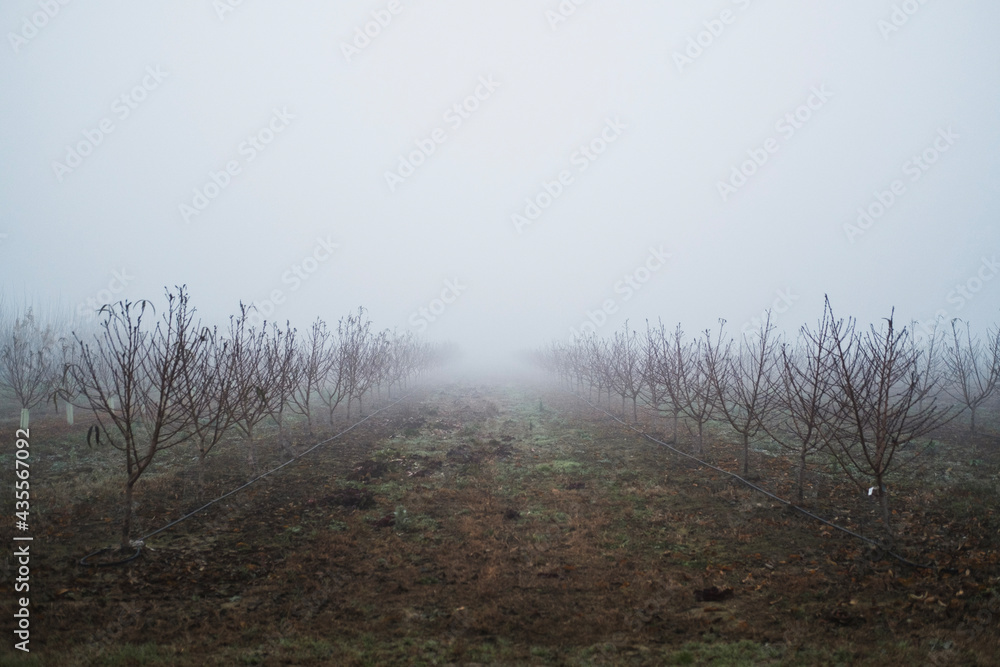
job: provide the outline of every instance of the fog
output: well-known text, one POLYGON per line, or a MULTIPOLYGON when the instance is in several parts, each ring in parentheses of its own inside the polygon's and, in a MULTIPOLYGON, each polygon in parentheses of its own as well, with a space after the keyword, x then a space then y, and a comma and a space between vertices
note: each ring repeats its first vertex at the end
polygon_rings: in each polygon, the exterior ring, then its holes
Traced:
POLYGON ((725 318, 732 332, 749 328, 768 307, 783 330, 817 320, 827 293, 837 314, 874 322, 892 311, 903 321, 961 317, 981 326, 998 322, 1000 178, 1000 60, 996 41, 1000 8, 995 2, 847 1, 819 3, 737 1, 695 2, 498 1, 303 3, 215 0, 130 3, 11 0, 0 8, 6 44, 0 51, 0 235, 0 282, 6 295, 39 304, 61 304, 85 321, 103 300, 161 298, 165 287, 186 284, 203 318, 221 322, 244 301, 271 319, 305 329, 316 315, 332 321, 363 305, 377 327, 413 331, 429 340, 458 342, 470 366, 505 368, 517 352, 588 331, 608 335, 627 320, 635 327, 659 318, 695 333, 725 318))

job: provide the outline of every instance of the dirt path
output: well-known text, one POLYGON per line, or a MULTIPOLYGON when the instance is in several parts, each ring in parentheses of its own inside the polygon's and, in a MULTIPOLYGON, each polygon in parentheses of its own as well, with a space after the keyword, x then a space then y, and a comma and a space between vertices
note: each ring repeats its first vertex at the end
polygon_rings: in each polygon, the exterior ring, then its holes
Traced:
MULTIPOLYGON (((33 648, 39 664, 303 665, 466 664, 987 664, 995 645, 996 615, 979 627, 969 620, 986 609, 998 572, 995 550, 970 540, 967 575, 948 577, 876 560, 855 540, 810 524, 765 498, 707 474, 591 411, 568 395, 529 387, 450 385, 426 390, 258 486, 151 540, 142 558, 119 568, 82 569, 73 560, 110 531, 81 507, 51 508, 50 537, 40 545, 33 648)), ((153 482, 142 507, 147 525, 161 525, 191 505, 190 486, 182 473, 153 482)), ((219 456, 216 478, 221 489, 235 460, 219 456)), ((788 475, 776 460, 763 477, 788 475)))

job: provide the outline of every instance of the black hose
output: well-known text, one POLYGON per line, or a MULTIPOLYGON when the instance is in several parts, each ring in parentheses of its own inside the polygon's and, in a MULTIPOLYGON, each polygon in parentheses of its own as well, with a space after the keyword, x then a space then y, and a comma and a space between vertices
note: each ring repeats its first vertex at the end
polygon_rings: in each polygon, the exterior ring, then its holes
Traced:
POLYGON ((146 540, 188 519, 214 504, 250 486, 260 480, 295 462, 316 449, 342 436, 376 415, 390 408, 407 399, 411 394, 407 394, 393 402, 377 410, 345 429, 314 445, 307 450, 276 467, 259 475, 238 487, 208 502, 194 510, 172 521, 158 529, 142 537, 136 542, 137 546, 136 553, 127 559, 105 563, 90 563, 86 561, 99 554, 106 553, 118 547, 112 547, 104 548, 87 555, 80 559, 79 564, 83 566, 94 567, 106 567, 120 565, 130 562, 139 556, 146 540))
POLYGON ((92 563, 87 560, 98 555, 111 552, 120 548, 116 547, 108 547, 93 552, 85 556, 78 561, 79 565, 86 567, 106 567, 122 565, 132 561, 139 557, 141 553, 143 545, 141 542, 135 543, 136 549, 132 555, 126 558, 116 561, 92 563))
POLYGON ((729 476, 748 487, 769 497, 806 516, 872 545, 906 565, 919 569, 926 569, 941 573, 954 574, 959 574, 958 570, 951 568, 942 568, 935 564, 923 565, 914 562, 896 553, 878 541, 836 524, 788 501, 763 488, 752 483, 736 474, 725 470, 704 461, 667 443, 661 441, 632 426, 614 414, 599 406, 595 405, 585 398, 572 392, 567 392, 596 409, 602 412, 632 431, 651 441, 669 449, 675 453, 692 460, 700 465, 729 476))

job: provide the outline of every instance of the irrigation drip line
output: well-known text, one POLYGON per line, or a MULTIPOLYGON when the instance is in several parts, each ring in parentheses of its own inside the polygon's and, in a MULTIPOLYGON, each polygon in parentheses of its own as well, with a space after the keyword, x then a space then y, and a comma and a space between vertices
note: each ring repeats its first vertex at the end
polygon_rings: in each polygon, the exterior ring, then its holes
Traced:
POLYGON ((79 564, 83 566, 98 567, 105 567, 124 564, 133 560, 139 556, 146 540, 188 519, 211 506, 254 484, 264 478, 299 460, 316 449, 346 434, 373 417, 407 399, 412 394, 406 394, 395 401, 378 409, 352 425, 320 442, 276 467, 259 475, 236 488, 208 502, 194 510, 176 519, 156 530, 131 542, 136 548, 136 552, 131 556, 122 560, 106 563, 88 563, 88 559, 102 553, 106 553, 116 548, 112 547, 98 550, 80 559, 79 564))
POLYGON ((752 489, 761 493, 808 517, 870 544, 904 564, 919 569, 925 569, 952 574, 958 574, 958 570, 951 568, 942 568, 935 564, 923 565, 916 563, 889 549, 878 541, 834 523, 807 510, 755 484, 736 474, 715 466, 654 437, 636 428, 602 407, 594 404, 582 396, 572 392, 568 392, 575 397, 602 412, 627 428, 649 440, 695 462, 700 465, 728 476, 752 489))
POLYGON ((89 554, 80 559, 79 564, 83 566, 94 567, 110 567, 124 564, 136 559, 140 555, 142 548, 142 544, 136 544, 135 551, 132 555, 119 560, 101 563, 89 563, 89 559, 103 553, 109 553, 116 550, 118 547, 109 547, 100 549, 89 554))

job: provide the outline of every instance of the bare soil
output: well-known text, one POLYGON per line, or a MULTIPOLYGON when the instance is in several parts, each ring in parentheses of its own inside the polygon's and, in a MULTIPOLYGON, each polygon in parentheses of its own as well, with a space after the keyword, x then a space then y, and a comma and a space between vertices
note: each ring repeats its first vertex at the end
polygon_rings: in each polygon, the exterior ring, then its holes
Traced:
MULTIPOLYGON (((959 478, 943 450, 898 483, 893 500, 898 552, 939 569, 915 569, 842 532, 831 529, 640 437, 568 394, 538 387, 453 385, 425 389, 280 471, 147 541, 140 558, 116 567, 81 567, 81 556, 116 541, 120 485, 114 452, 87 450, 84 425, 46 417, 33 427, 33 527, 31 656, 0 648, 0 664, 77 665, 347 665, 550 664, 557 665, 792 664, 996 664, 1000 610, 995 436, 983 435, 974 464, 959 478)), ((151 531, 199 506, 196 468, 191 451, 171 451, 137 493, 138 534, 151 531)), ((876 536, 882 528, 874 504, 817 462, 811 466, 808 507, 840 524, 876 536)), ((207 498, 242 485, 249 475, 237 441, 209 457, 207 498)), ((783 497, 792 497, 796 473, 789 460, 760 451, 751 462, 754 479, 783 497)), ((707 456, 726 469, 740 470, 738 440, 719 434, 709 439, 707 456)), ((296 423, 289 432, 298 453, 322 438, 296 423)), ((270 466, 288 458, 272 436, 262 448, 270 466)), ((12 580, 15 564, 7 557, 3 578, 12 580)), ((692 439, 683 430, 680 446, 689 449, 692 439)))

